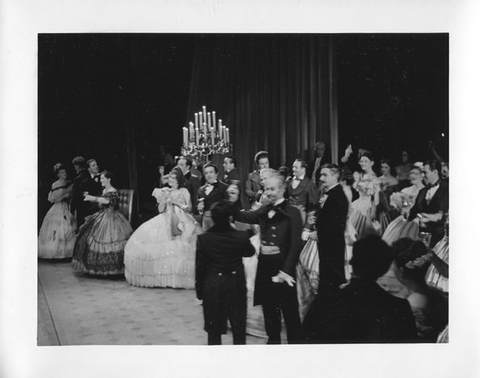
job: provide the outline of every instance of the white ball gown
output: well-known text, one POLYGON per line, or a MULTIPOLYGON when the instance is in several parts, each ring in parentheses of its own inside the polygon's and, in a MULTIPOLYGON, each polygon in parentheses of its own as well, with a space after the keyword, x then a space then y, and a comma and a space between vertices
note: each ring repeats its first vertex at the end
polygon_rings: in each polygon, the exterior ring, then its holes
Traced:
POLYGON ((125 276, 128 283, 135 286, 146 287, 165 287, 191 289, 195 288, 195 253, 197 236, 203 232, 201 227, 191 214, 185 211, 191 207, 190 194, 186 188, 175 189, 165 188, 160 189, 156 188, 152 194, 159 203, 160 214, 141 225, 132 235, 125 248, 125 276))
POLYGON ((359 240, 370 234, 376 234, 378 233, 373 222, 375 214, 373 214, 374 198, 380 192, 380 184, 377 177, 373 175, 366 176, 365 174, 361 176, 360 180, 354 183, 354 188, 359 192, 359 198, 351 204, 351 208, 350 221, 356 231, 356 235, 359 240))
MULTIPOLYGON (((412 221, 408 221, 403 214, 401 214, 389 224, 382 237, 385 242, 390 245, 397 240, 404 237, 408 237, 419 241, 419 227, 418 223, 412 221)), ((413 206, 416 198, 420 189, 414 185, 405 188, 400 192, 393 193, 390 198, 390 204, 403 212, 408 213, 413 206)))
POLYGON ((57 181, 52 185, 52 189, 48 196, 48 200, 54 204, 47 213, 44 219, 40 230, 38 242, 38 257, 48 259, 60 259, 72 257, 76 238, 75 229, 76 231, 76 221, 70 210, 69 201, 72 191, 72 187, 71 182, 60 183, 57 181))

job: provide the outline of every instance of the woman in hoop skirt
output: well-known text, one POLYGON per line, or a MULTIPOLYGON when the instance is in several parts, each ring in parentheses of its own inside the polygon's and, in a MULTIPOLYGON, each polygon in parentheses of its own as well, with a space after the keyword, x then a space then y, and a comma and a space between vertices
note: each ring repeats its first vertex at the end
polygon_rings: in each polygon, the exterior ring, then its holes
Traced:
POLYGON ((419 191, 424 187, 422 180, 421 163, 416 163, 410 172, 409 178, 412 185, 403 189, 399 192, 393 193, 390 198, 390 204, 396 208, 401 214, 389 224, 382 237, 382 239, 390 245, 395 241, 403 237, 408 237, 417 240, 418 238, 419 228, 418 223, 406 220, 410 211, 414 204, 419 191))
POLYGON ((359 194, 359 198, 351 204, 351 210, 350 221, 356 231, 358 241, 369 234, 378 234, 374 221, 376 214, 376 208, 379 203, 379 197, 380 185, 377 177, 373 170, 374 161, 373 156, 369 151, 364 151, 359 160, 359 163, 363 171, 362 175, 355 171, 353 187, 359 194))
POLYGON ((184 186, 184 176, 180 169, 174 167, 168 176, 168 187, 154 190, 152 195, 157 199, 160 214, 141 225, 133 234, 125 248, 125 276, 128 283, 134 286, 147 287, 164 287, 193 289, 195 285, 195 255, 197 235, 202 232, 202 228, 190 213, 192 207, 190 194, 184 186))
POLYGON ((393 192, 398 189, 398 181, 391 173, 392 167, 390 159, 381 159, 381 169, 382 175, 378 179, 380 184, 379 201, 379 205, 377 208, 377 216, 379 220, 381 227, 381 235, 385 231, 389 224, 392 220, 392 214, 393 210, 390 205, 390 197, 393 192))
POLYGON ((75 233, 76 225, 75 219, 70 210, 69 206, 69 202, 72 192, 72 184, 67 178, 66 167, 59 163, 54 166, 54 171, 59 179, 53 183, 48 196, 48 201, 54 204, 47 213, 42 224, 39 235, 38 248, 38 257, 48 259, 60 259, 72 257, 76 237, 75 233))
POLYGON ((84 201, 98 202, 100 207, 99 211, 86 218, 84 223, 80 228, 75 246, 72 264, 74 268, 82 270, 92 275, 98 275, 103 276, 124 274, 124 248, 132 232, 132 229, 128 221, 118 209, 119 201, 118 191, 111 185, 112 175, 109 171, 105 171, 101 173, 100 181, 104 189, 101 197, 95 197, 85 193, 84 201))

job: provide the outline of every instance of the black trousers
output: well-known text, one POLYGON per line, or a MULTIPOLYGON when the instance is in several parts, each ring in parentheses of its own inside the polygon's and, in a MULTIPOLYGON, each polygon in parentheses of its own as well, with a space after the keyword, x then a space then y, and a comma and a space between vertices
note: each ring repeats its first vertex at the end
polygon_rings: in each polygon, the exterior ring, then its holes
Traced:
POLYGON ((247 310, 246 301, 246 286, 243 266, 241 266, 234 272, 223 274, 210 272, 205 282, 203 306, 205 322, 205 329, 208 333, 208 341, 209 345, 221 345, 221 335, 226 333, 227 329, 227 320, 229 320, 232 330, 234 344, 246 344, 246 314, 247 310))
POLYGON ((272 277, 277 275, 282 263, 280 254, 276 255, 260 255, 256 281, 255 298, 255 304, 261 304, 263 312, 266 332, 269 338, 268 344, 279 344, 281 339, 281 321, 282 313, 284 318, 287 332, 287 339, 290 344, 300 343, 302 341, 300 319, 298 308, 298 300, 295 286, 291 287, 286 283, 276 283, 272 282, 272 277))

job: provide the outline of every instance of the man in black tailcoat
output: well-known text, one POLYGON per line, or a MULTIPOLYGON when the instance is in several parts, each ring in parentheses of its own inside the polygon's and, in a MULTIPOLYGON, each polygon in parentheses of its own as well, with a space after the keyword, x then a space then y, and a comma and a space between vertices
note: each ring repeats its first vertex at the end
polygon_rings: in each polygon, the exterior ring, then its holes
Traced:
MULTIPOLYGON (((320 183, 325 186, 325 191, 319 202, 319 207, 316 217, 316 223, 318 243, 319 259, 319 281, 318 294, 304 320, 303 324, 304 332, 308 335, 309 331, 326 308, 333 302, 334 302, 342 284, 346 283, 345 272, 345 237, 344 235, 349 204, 342 187, 339 183, 341 176, 341 171, 337 165, 331 164, 327 164, 321 167, 320 183)), ((310 216, 310 222, 315 221, 315 217, 310 216)))
POLYGON ((201 186, 201 178, 199 177, 191 171, 193 162, 192 158, 186 156, 182 156, 177 160, 177 165, 182 171, 184 175, 185 181, 185 188, 189 191, 191 198, 192 203, 192 207, 195 208, 196 204, 198 191, 201 186))
MULTIPOLYGON (((298 309, 298 302, 295 281, 296 267, 302 247, 301 235, 302 231, 302 224, 300 212, 297 208, 289 204, 284 195, 286 188, 283 176, 275 175, 265 180, 265 192, 270 202, 259 209, 243 212, 236 209, 235 220, 251 224, 259 224, 261 228, 261 244, 255 283, 254 305, 262 305, 266 332, 268 336, 267 344, 281 344, 281 312, 285 321, 288 343, 301 343, 300 319, 298 309)), ((238 196, 238 192, 234 196, 230 189, 230 201, 235 202, 238 196)))
POLYGON ((431 234, 430 246, 432 247, 443 238, 446 215, 449 210, 449 189, 448 182, 440 178, 441 164, 436 160, 430 160, 425 163, 422 169, 422 173, 429 184, 424 188, 420 190, 415 203, 409 214, 409 220, 412 221, 414 220, 419 222, 420 232, 427 232, 431 234))
POLYGON ((80 219, 78 225, 79 228, 84 222, 86 217, 93 214, 98 211, 98 203, 83 200, 84 193, 87 193, 92 196, 100 196, 102 192, 102 187, 100 181, 99 168, 97 163, 95 159, 91 159, 86 162, 88 172, 85 178, 81 182, 79 186, 80 192, 82 196, 82 201, 79 205, 77 212, 79 211, 80 219))
POLYGON ((88 176, 88 172, 86 168, 86 162, 84 158, 80 156, 76 156, 72 161, 77 174, 73 181, 71 203, 70 209, 72 214, 76 215, 77 223, 77 227, 83 224, 85 216, 83 213, 83 203, 84 197, 80 187, 80 185, 88 176))
POLYGON ((337 165, 331 164, 327 164, 321 167, 320 181, 324 185, 326 189, 320 201, 318 213, 316 217, 316 226, 317 232, 320 263, 320 268, 319 272, 320 278, 319 284, 320 284, 319 292, 322 290, 329 292, 333 291, 345 282, 345 273, 344 269, 345 255, 345 236, 344 236, 349 205, 348 201, 342 187, 339 183, 341 176, 341 172, 337 165))
POLYGON ((205 321, 204 329, 208 334, 208 345, 221 345, 221 335, 227 332, 227 318, 231 323, 234 344, 246 344, 246 322, 247 308, 246 285, 244 269, 242 258, 254 256, 255 250, 249 239, 250 235, 247 231, 237 231, 230 225, 233 220, 234 205, 225 199, 213 205, 211 212, 214 226, 198 237, 196 253, 196 278, 195 285, 198 299, 203 301, 203 309, 205 321))
POLYGON ((200 187, 197 194, 197 209, 196 213, 201 215, 201 222, 204 232, 213 226, 210 210, 213 204, 223 199, 227 199, 228 195, 226 191, 228 187, 226 184, 218 180, 218 168, 213 163, 209 163, 204 166, 203 170, 206 184, 200 187))

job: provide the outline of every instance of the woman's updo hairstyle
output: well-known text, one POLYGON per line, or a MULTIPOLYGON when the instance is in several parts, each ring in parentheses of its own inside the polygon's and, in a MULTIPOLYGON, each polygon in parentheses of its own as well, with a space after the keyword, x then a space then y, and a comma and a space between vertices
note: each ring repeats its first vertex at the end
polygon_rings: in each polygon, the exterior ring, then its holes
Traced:
POLYGON ((106 178, 111 180, 112 182, 114 178, 114 175, 109 171, 105 170, 101 172, 100 175, 102 175, 106 178))
POLYGON ((184 187, 185 183, 185 179, 183 173, 180 168, 176 167, 175 167, 170 171, 170 175, 173 175, 177 181, 178 185, 179 188, 184 187))
POLYGON ((54 173, 58 175, 58 173, 62 170, 66 170, 66 165, 65 167, 62 163, 58 163, 54 165, 54 173))
POLYGON ((259 160, 265 158, 269 158, 269 155, 267 151, 260 151, 255 154, 254 161, 258 168, 259 160))
POLYGON ((389 168, 391 172, 394 168, 392 161, 390 158, 383 158, 385 159, 381 159, 380 163, 383 164, 387 165, 389 168))
POLYGON ((372 152, 366 150, 362 152, 359 158, 359 160, 363 157, 367 157, 369 160, 373 162, 374 161, 374 157, 372 153, 372 152))

